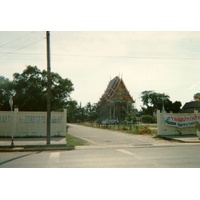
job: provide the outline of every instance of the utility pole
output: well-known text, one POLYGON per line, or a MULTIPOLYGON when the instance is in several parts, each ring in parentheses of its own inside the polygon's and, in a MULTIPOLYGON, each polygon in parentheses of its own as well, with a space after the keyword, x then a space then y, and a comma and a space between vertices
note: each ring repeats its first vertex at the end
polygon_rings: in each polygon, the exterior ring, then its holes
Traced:
POLYGON ((50 72, 51 74, 50 59, 50 32, 48 31, 46 31, 47 51, 47 139, 46 144, 49 145, 50 145, 50 138, 51 136, 50 137, 51 129, 51 79, 50 72))

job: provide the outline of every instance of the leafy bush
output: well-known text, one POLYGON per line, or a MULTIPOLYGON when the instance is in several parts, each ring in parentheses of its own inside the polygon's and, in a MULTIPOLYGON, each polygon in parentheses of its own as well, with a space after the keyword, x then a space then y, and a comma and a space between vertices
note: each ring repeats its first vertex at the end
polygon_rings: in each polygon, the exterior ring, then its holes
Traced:
POLYGON ((142 122, 145 123, 156 123, 156 117, 153 117, 149 115, 143 115, 142 118, 142 122))

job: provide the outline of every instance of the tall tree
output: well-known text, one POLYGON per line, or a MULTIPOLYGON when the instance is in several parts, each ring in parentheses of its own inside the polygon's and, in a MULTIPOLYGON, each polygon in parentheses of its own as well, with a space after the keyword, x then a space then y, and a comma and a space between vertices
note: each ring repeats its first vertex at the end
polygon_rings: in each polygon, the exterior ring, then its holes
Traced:
POLYGON ((70 124, 71 123, 77 122, 77 115, 78 105, 77 101, 73 100, 69 100, 71 101, 68 101, 67 108, 67 120, 70 124))
POLYGON ((8 79, 2 76, 0 76, 0 110, 10 110, 9 101, 9 96, 12 94, 13 86, 12 82, 8 79))
POLYGON ((85 119, 88 121, 95 121, 97 118, 97 105, 95 104, 91 104, 89 101, 84 108, 85 112, 84 115, 85 113, 85 119))
POLYGON ((148 91, 143 91, 141 94, 141 99, 143 103, 143 105, 146 107, 142 107, 142 110, 146 113, 144 114, 152 115, 153 117, 153 113, 158 109, 161 110, 162 108, 163 103, 167 102, 168 100, 169 102, 169 96, 164 93, 157 93, 152 90, 148 91))
POLYGON ((176 101, 173 103, 172 104, 170 108, 170 112, 171 111, 174 113, 178 113, 180 110, 182 105, 180 101, 176 101))
POLYGON ((149 115, 153 115, 153 113, 157 110, 162 110, 164 105, 165 111, 170 112, 172 112, 171 111, 175 113, 179 112, 182 105, 180 101, 175 101, 174 103, 169 99, 170 97, 164 93, 157 93, 153 91, 143 91, 141 95, 141 97, 143 104, 146 107, 142 107, 142 109, 144 113, 149 115))
MULTIPOLYGON (((19 110, 32 111, 46 111, 47 99, 47 71, 43 69, 42 73, 36 66, 27 66, 27 67, 21 74, 17 73, 16 73, 12 76, 14 77, 13 84, 15 90, 16 90, 17 94, 15 98, 15 103, 19 109, 19 110)), ((52 91, 51 89, 52 97, 51 101, 52 107, 52 111, 55 111, 63 108, 66 107, 67 100, 69 99, 70 95, 70 93, 74 90, 72 82, 68 79, 63 79, 59 74, 51 72, 52 87, 52 91)))

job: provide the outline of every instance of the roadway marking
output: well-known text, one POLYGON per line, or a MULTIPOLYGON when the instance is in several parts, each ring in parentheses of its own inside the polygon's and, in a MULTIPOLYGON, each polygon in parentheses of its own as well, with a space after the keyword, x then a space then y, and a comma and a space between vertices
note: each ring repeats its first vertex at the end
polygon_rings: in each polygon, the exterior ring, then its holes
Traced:
POLYGON ((117 151, 118 151, 125 154, 134 156, 134 154, 129 151, 122 149, 117 149, 117 151))
POLYGON ((60 152, 54 152, 50 154, 48 162, 53 163, 59 163, 60 152))

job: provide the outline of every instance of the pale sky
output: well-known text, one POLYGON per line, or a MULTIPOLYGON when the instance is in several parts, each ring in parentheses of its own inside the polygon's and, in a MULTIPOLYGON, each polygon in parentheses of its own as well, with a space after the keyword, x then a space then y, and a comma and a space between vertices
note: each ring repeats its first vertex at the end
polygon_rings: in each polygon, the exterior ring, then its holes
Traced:
MULTIPOLYGON (((97 102, 105 90, 110 79, 120 74, 132 96, 136 101, 136 107, 140 109, 140 93, 145 90, 152 90, 168 94, 172 101, 180 100, 182 104, 193 99, 193 95, 200 91, 200 32, 102 32, 55 32, 51 30, 71 31, 167 31, 200 31, 199 0, 170 0, 166 1, 158 0, 100 0, 70 0, 44 1, 39 0, 31 1, 17 0, 1 1, 0 52, 0 75, 10 79, 15 71, 20 73, 29 65, 35 65, 40 69, 46 69, 46 43, 44 30, 51 31, 51 59, 52 71, 59 73, 64 78, 70 78, 76 90, 71 94, 72 98, 83 104, 97 102), (15 32, 20 31, 33 31, 38 30, 41 32, 15 32), (5 30, 13 32, 1 32, 5 30)), ((170 177, 166 171, 161 176, 149 177, 149 171, 142 170, 141 176, 145 173, 146 180, 151 180, 152 186, 156 184, 160 191, 163 191, 163 179, 170 177)), ((110 184, 116 186, 115 178, 122 174, 118 171, 110 175, 110 171, 105 171, 111 180, 110 184)), ((122 171, 129 177, 131 173, 134 178, 138 176, 137 182, 142 180, 139 172, 122 171)), ((129 200, 133 192, 129 193, 126 186, 130 185, 128 180, 128 184, 120 188, 129 200)), ((195 177, 193 173, 188 170, 184 172, 185 177, 195 177)), ((154 188, 148 187, 148 192, 144 193, 143 189, 137 188, 142 193, 149 195, 154 188)), ((193 187, 187 187, 187 194, 191 196, 194 192, 193 187)), ((68 172, 66 178, 74 180, 80 177, 72 174, 72 178, 68 172)), ((101 187, 98 182, 92 183, 86 181, 90 186, 101 187)), ((175 181, 174 185, 185 186, 183 181, 175 181)), ((173 172, 177 178, 178 171, 170 171, 170 176, 173 172)), ((95 180, 105 174, 100 172, 95 180)), ((180 198, 180 192, 176 194, 172 195, 180 198)), ((117 192, 114 199, 120 199, 117 192)), ((113 197, 112 188, 111 193, 107 194, 113 197)), ((161 199, 156 197, 153 192, 154 199, 161 199)), ((48 181, 44 185, 50 186, 48 181)), ((16 191, 21 188, 14 187, 16 191)), ((6 174, 3 180, 7 180, 6 174)))
MULTIPOLYGON (((52 31, 50 39, 51 41, 51 70, 60 74, 64 78, 69 78, 74 85, 75 90, 72 92, 71 97, 84 105, 88 102, 97 103, 99 99, 107 87, 109 80, 118 75, 122 77, 131 95, 136 102, 135 106, 139 109, 142 104, 140 98, 141 92, 145 90, 152 90, 169 95, 172 101, 180 101, 184 103, 192 100, 195 93, 200 92, 200 81, 199 77, 200 61, 200 32, 133 32, 118 31, 112 32, 108 32, 104 31, 100 32, 69 32, 58 32, 52 31)), ((16 72, 21 73, 25 69, 27 65, 37 66, 41 70, 46 69, 46 43, 44 31, 23 32, 15 31, 6 32, 0 31, 0 75, 12 80, 12 75, 16 72)))

